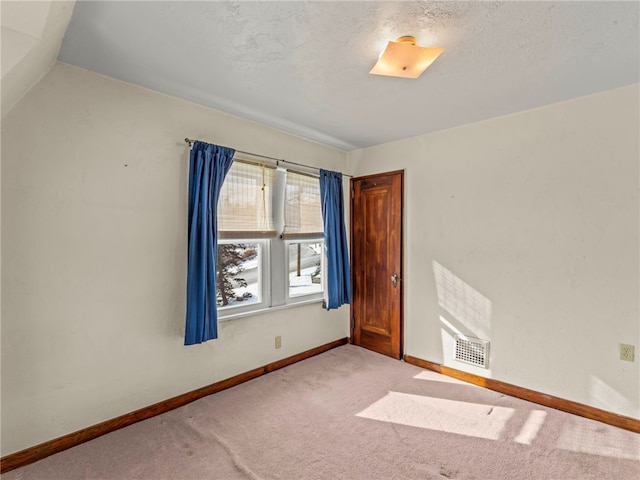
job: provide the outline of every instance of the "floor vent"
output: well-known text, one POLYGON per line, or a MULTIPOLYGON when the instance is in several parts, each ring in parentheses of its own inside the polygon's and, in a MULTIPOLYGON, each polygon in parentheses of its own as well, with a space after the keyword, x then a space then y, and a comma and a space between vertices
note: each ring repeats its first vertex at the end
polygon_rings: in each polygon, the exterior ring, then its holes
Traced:
POLYGON ((455 337, 455 348, 454 359, 463 362, 484 368, 488 368, 489 354, 489 342, 475 338, 456 334, 455 337))

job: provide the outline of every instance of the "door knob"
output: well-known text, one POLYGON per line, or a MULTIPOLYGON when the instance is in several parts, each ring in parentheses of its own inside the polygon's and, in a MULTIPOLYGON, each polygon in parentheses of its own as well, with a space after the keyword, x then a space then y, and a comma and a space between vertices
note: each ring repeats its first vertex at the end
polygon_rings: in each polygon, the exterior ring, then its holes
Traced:
POLYGON ((397 273, 393 273, 391 276, 391 280, 394 288, 397 288, 398 276, 398 274, 397 273))

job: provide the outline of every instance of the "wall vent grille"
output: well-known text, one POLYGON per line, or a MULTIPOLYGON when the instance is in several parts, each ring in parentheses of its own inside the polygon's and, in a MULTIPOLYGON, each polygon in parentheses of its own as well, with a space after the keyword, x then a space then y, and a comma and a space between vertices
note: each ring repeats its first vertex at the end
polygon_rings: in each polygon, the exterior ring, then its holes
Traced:
POLYGON ((454 359, 463 362, 484 368, 488 368, 489 354, 489 342, 487 341, 456 334, 454 339, 455 341, 455 346, 454 359))

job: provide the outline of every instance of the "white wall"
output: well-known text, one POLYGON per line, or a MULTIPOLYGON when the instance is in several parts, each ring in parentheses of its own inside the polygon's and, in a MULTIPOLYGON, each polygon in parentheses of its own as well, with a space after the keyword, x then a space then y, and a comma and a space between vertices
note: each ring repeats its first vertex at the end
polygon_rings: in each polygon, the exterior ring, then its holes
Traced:
POLYGON ((345 170, 346 153, 69 66, 59 64, 2 119, 2 456, 349 335, 348 306, 328 313, 316 304, 225 322, 220 324, 219 339, 197 346, 183 347, 186 264, 186 208, 189 147, 182 140, 188 136, 244 150, 338 170, 345 170), (282 335, 283 348, 274 350, 274 336, 282 335))
POLYGON ((356 175, 405 169, 405 296, 406 354, 640 419, 639 200, 639 85, 634 85, 501 118, 349 153, 348 160, 356 175), (451 335, 455 330, 492 341, 489 371, 451 360, 451 335), (620 342, 636 345, 636 362, 630 363, 619 360, 620 342))

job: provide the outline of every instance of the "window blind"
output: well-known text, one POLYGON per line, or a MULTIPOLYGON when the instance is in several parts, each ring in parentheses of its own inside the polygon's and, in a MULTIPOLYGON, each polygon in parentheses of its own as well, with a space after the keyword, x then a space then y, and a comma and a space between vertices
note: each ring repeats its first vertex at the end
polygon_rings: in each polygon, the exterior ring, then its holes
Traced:
POLYGON ((285 202, 283 238, 287 239, 306 238, 315 238, 323 236, 323 226, 319 178, 295 172, 287 171, 285 187, 285 202))
POLYGON ((272 208, 272 199, 275 174, 275 169, 270 166, 250 164, 234 160, 222 186, 218 203, 218 232, 220 238, 268 238, 276 235, 273 219, 272 208))

